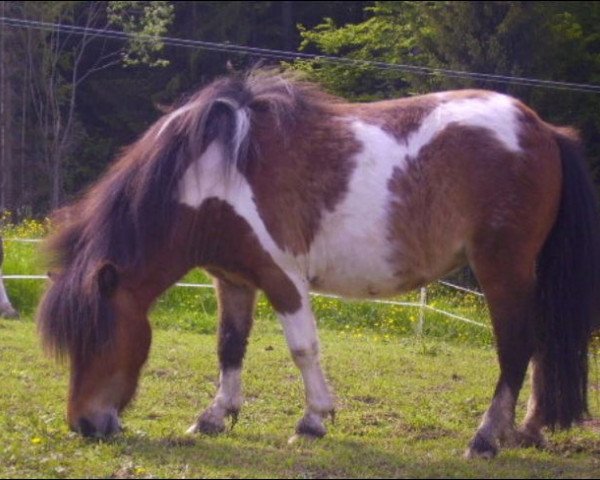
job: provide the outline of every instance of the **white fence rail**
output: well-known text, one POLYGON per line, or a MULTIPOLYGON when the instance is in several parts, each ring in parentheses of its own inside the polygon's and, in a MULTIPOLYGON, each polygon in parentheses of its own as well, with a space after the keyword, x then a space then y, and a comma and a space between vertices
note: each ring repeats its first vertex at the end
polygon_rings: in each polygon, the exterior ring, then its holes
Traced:
MULTIPOLYGON (((419 319, 416 329, 417 334, 421 335, 423 331, 426 311, 431 311, 455 320, 482 328, 490 329, 490 326, 466 317, 441 309, 435 307, 427 303, 428 291, 427 286, 420 289, 420 302, 409 302, 390 300, 380 300, 376 299, 364 300, 364 302, 385 305, 392 305, 419 309, 419 319)), ((438 281, 437 283, 469 295, 473 295, 481 298, 485 296, 480 292, 445 281, 438 281)), ((47 275, 4 275, 2 278, 6 280, 44 280, 48 278, 47 275)), ((196 283, 176 283, 176 287, 189 288, 204 288, 215 289, 214 285, 210 284, 196 283)), ((42 241, 41 239, 4 238, 3 242, 30 243, 38 243, 42 241)), ((312 296, 338 299, 343 301, 343 297, 335 295, 311 292, 312 296)))

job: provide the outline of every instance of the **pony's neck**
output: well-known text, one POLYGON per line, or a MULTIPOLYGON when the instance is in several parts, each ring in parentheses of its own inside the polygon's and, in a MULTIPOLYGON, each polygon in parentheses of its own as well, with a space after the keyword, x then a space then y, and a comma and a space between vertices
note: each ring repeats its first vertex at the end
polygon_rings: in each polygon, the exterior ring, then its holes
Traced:
POLYGON ((166 234, 162 245, 157 246, 142 267, 125 273, 125 281, 132 291, 135 291, 139 301, 145 308, 149 308, 157 298, 193 268, 199 266, 197 251, 199 247, 197 234, 194 230, 197 222, 195 212, 190 211, 174 212, 179 218, 173 231, 166 234))

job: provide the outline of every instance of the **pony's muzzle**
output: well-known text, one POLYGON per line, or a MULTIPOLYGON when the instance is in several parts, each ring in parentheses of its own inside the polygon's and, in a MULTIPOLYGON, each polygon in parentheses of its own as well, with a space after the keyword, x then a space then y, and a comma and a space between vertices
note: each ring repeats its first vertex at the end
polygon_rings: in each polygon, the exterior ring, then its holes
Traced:
POLYGON ((116 414, 112 412, 104 413, 80 418, 75 425, 71 425, 72 430, 87 438, 106 438, 118 433, 122 430, 120 422, 116 414))

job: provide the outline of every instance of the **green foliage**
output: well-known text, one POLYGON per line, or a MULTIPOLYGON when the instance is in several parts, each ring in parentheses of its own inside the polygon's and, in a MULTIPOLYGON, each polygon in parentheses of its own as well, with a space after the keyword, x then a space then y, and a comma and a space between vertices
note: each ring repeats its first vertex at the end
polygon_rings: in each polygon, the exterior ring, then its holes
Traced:
MULTIPOLYGON (((299 36, 293 27, 296 20, 311 26, 320 22, 324 14, 346 21, 361 19, 364 2, 228 2, 176 2, 112 1, 108 2, 14 2, 15 16, 20 17, 19 10, 39 8, 36 14, 28 12, 26 16, 46 21, 61 21, 79 26, 86 26, 86 13, 93 7, 96 13, 93 17, 95 27, 118 29, 133 34, 131 41, 90 38, 81 61, 82 73, 87 77, 80 83, 76 109, 76 123, 68 150, 61 158, 61 187, 65 200, 77 195, 103 172, 122 147, 132 142, 167 109, 191 91, 226 72, 228 63, 239 70, 253 66, 259 61, 258 57, 164 45, 157 41, 146 42, 148 36, 163 35, 194 40, 235 43, 281 49, 286 42, 293 46, 299 42, 299 36), (291 31, 287 31, 282 18, 284 3, 288 5, 292 14, 291 31), (102 57, 107 59, 92 75, 87 75, 88 68, 97 64, 102 57)), ((43 216, 49 212, 50 176, 47 166, 38 161, 39 151, 51 135, 37 134, 38 119, 29 113, 27 135, 30 140, 24 170, 27 177, 19 210, 43 216)), ((67 76, 72 73, 73 55, 68 51, 71 45, 68 41, 60 56, 61 72, 67 76)), ((44 34, 33 31, 34 58, 38 59, 38 48, 45 45, 44 34)), ((60 99, 67 99, 72 90, 66 82, 60 99)), ((65 36, 59 38, 77 40, 78 36, 65 36)), ((41 80, 47 75, 36 75, 41 80)))
POLYGON ((120 27, 126 33, 131 35, 128 48, 123 55, 123 61, 127 66, 145 64, 152 67, 159 66, 164 67, 170 63, 166 58, 156 58, 162 51, 164 46, 163 42, 155 38, 166 34, 174 16, 174 7, 170 2, 164 1, 109 1, 107 8, 107 13, 110 24, 120 27))
POLYGON ((507 75, 532 75, 540 72, 547 63, 551 53, 547 50, 548 44, 554 40, 549 34, 550 9, 535 2, 443 2, 445 4, 427 8, 421 7, 424 20, 428 25, 428 35, 420 38, 422 46, 431 53, 432 63, 448 68, 473 71, 480 73, 495 73, 507 75))
MULTIPOLYGON (((16 93, 9 119, 15 123, 6 138, 20 138, 21 119, 26 131, 23 163, 17 141, 12 142, 10 159, 23 171, 14 173, 13 202, 8 202, 11 209, 45 215, 48 211, 52 172, 45 152, 55 143, 54 128, 40 129, 48 122, 40 117, 53 111, 57 126, 64 126, 73 85, 72 76, 76 63, 84 79, 78 86, 75 120, 60 157, 62 174, 60 187, 67 198, 77 194, 103 171, 121 147, 135 140, 167 107, 179 101, 182 96, 227 71, 227 64, 240 71, 264 60, 257 56, 163 45, 158 40, 146 42, 145 38, 159 35, 270 48, 298 48, 306 52, 343 56, 358 60, 377 60, 390 63, 600 84, 600 3, 579 1, 571 2, 337 2, 176 2, 114 1, 106 2, 6 2, 7 14, 15 17, 76 25, 117 28, 133 35, 130 42, 88 37, 79 64, 77 54, 80 36, 45 31, 8 29, 15 92, 30 95, 21 114, 16 93), (34 89, 19 86, 28 74, 27 65, 33 66, 32 82, 34 89), (39 98, 53 98, 58 108, 40 108, 39 98)), ((322 60, 293 62, 287 66, 302 70, 330 90, 349 99, 368 100, 418 94, 443 89, 473 87, 501 90, 517 96, 538 111, 544 119, 559 124, 574 124, 582 130, 591 161, 600 181, 600 95, 452 78, 438 74, 423 75, 362 65, 343 65, 322 60)))
MULTIPOLYGON (((419 2, 379 2, 374 6, 364 8, 372 16, 360 24, 348 24, 339 28, 331 18, 326 18, 323 23, 310 30, 299 24, 299 29, 303 40, 299 48, 306 49, 313 46, 325 54, 346 57, 356 60, 375 60, 392 63, 424 64, 427 60, 419 49, 416 34, 425 28, 421 19, 419 2)), ((398 96, 427 90, 427 81, 420 84, 412 84, 410 75, 396 70, 386 70, 365 65, 361 66, 338 64, 323 60, 315 62, 307 61, 297 62, 294 67, 309 73, 312 78, 327 86, 330 90, 346 97, 364 101, 398 96)))
MULTIPOLYGON (((323 53, 350 57, 359 60, 372 60, 462 71, 528 77, 580 83, 600 84, 600 3, 590 2, 405 2, 376 2, 375 6, 364 8, 369 17, 361 23, 338 26, 328 18, 312 29, 301 27, 302 49, 313 48, 323 53)), ((560 91, 480 80, 464 80, 438 74, 418 75, 368 67, 347 66, 322 61, 313 63, 301 62, 295 66, 327 86, 332 91, 347 97, 361 99, 384 98, 446 89, 471 87, 493 89, 513 94, 538 111, 546 120, 559 124, 573 124, 581 128, 593 169, 600 169, 600 94, 560 91)))

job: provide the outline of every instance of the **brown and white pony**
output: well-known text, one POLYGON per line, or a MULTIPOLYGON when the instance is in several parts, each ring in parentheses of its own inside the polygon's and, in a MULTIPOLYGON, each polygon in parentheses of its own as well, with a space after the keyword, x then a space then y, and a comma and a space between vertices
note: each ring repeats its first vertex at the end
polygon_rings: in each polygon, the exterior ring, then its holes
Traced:
POLYGON ((292 358, 301 371, 306 391, 306 410, 295 430, 298 435, 317 437, 325 435, 324 419, 334 411, 334 401, 320 365, 318 336, 309 298, 310 290, 363 298, 393 295, 419 287, 467 264, 473 268, 491 309, 501 371, 492 402, 467 450, 467 456, 493 457, 500 441, 512 439, 526 445, 543 444, 542 427, 569 427, 586 413, 588 339, 594 326, 600 269, 599 207, 574 132, 551 126, 516 99, 489 91, 463 90, 371 103, 351 104, 325 94, 315 86, 261 70, 245 76, 220 79, 199 91, 181 106, 157 121, 83 198, 71 206, 48 246, 55 259, 54 278, 38 309, 39 328, 49 350, 70 356, 71 372, 68 418, 71 427, 85 436, 107 436, 120 430, 119 415, 132 398, 152 340, 147 312, 157 297, 193 267, 203 267, 215 277, 219 304, 219 335, 220 385, 214 400, 189 431, 223 432, 227 416, 236 416, 242 404, 241 370, 258 290, 263 291, 279 315, 292 358), (533 365, 533 389, 523 426, 514 429, 515 404, 529 363, 533 365))
POLYGON ((3 242, 0 236, 0 316, 7 318, 16 318, 19 316, 17 311, 13 307, 11 303, 5 288, 4 283, 2 276, 2 266, 4 257, 3 242))

